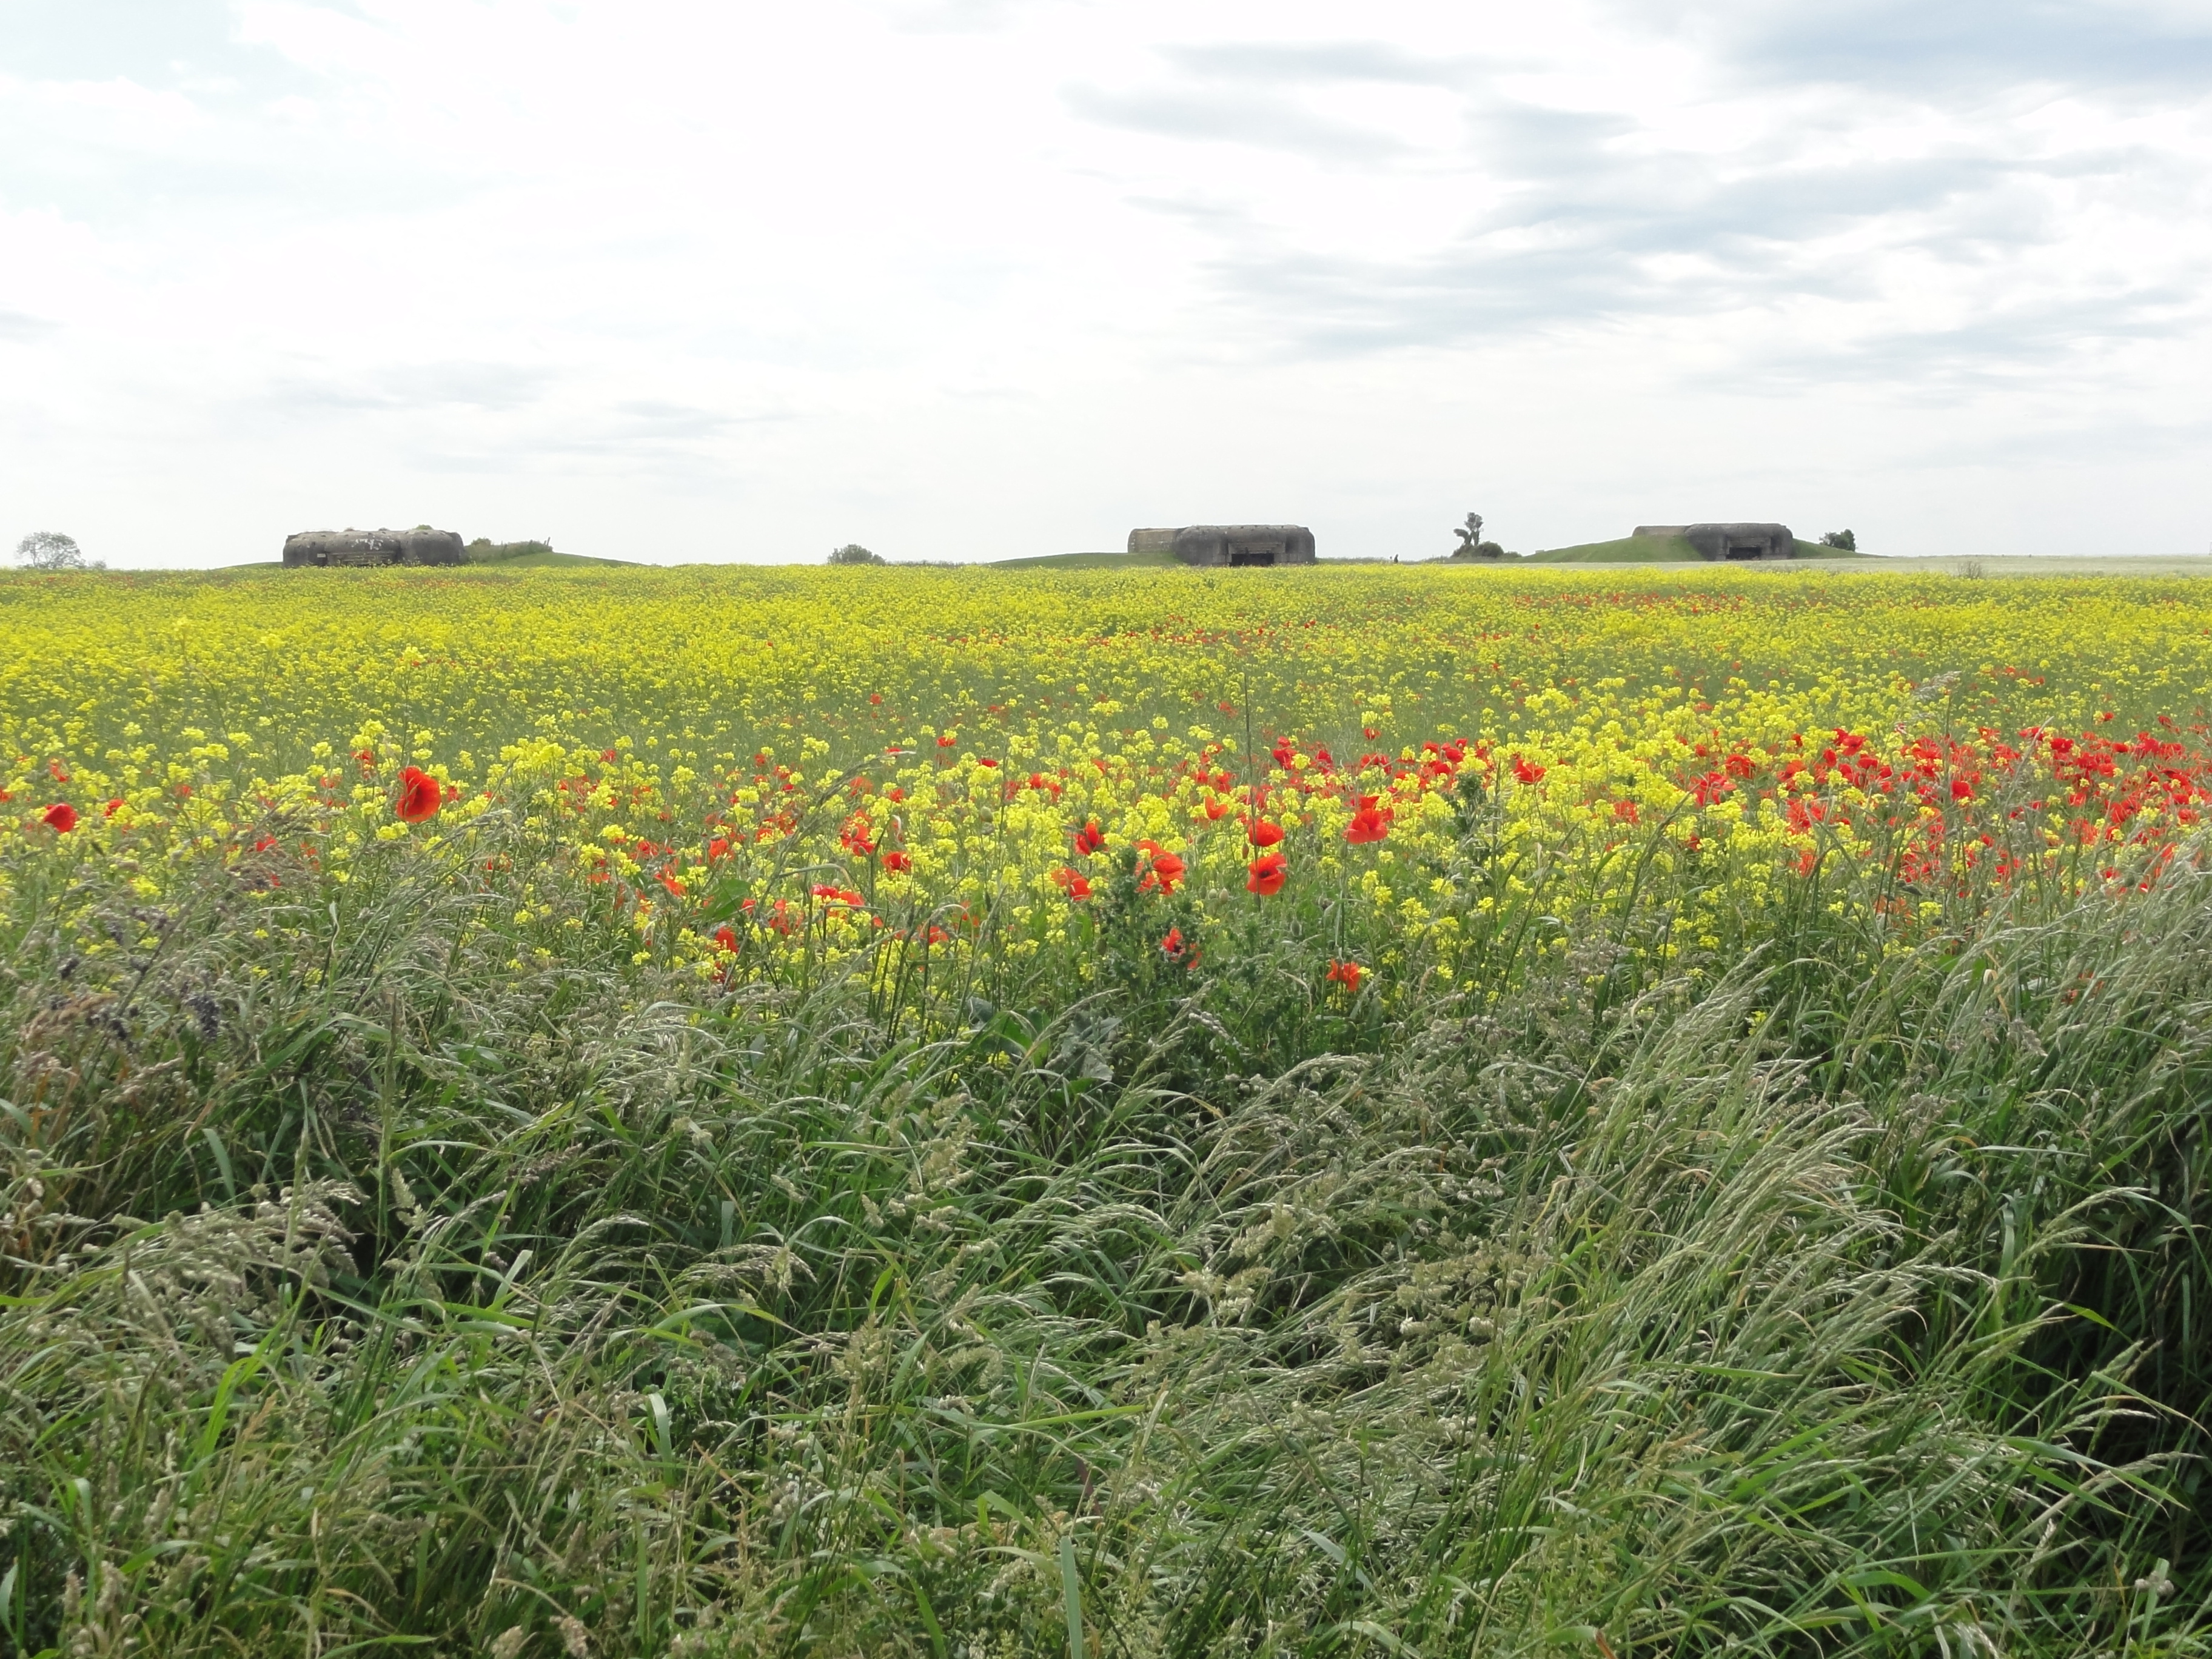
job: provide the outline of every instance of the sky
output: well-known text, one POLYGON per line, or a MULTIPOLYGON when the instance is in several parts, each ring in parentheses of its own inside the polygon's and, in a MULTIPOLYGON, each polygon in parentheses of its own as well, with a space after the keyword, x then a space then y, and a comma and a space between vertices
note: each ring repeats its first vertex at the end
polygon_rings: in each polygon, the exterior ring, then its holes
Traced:
POLYGON ((1326 556, 1437 556, 1469 510, 1518 552, 1622 536, 1638 523, 1778 519, 1806 538, 1848 526, 1875 553, 2206 554, 2212 544, 2212 0, 0 0, 0 539, 54 529, 118 567, 224 565, 275 557, 292 531, 421 524, 629 560, 812 562, 854 540, 893 560, 986 559, 1121 547, 1132 526, 1304 522, 1326 556))

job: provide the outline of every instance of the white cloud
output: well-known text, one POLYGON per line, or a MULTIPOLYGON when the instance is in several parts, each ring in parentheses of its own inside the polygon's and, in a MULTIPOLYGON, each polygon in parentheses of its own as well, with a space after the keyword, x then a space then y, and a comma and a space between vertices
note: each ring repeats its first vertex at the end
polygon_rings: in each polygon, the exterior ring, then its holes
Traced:
POLYGON ((2197 550, 2212 513, 2201 447, 2212 228, 2212 15, 2200 5, 1624 4, 1502 5, 1051 0, 18 0, 0 55, 0 508, 66 528, 112 563, 262 557, 308 524, 422 521, 632 557, 809 557, 849 538, 904 557, 988 556, 1117 544, 1129 524, 1290 516, 1315 524, 1326 552, 1439 552, 1469 506, 1523 549, 1678 517, 1784 516, 1806 533, 1847 522, 1885 551, 2002 547, 2197 550))

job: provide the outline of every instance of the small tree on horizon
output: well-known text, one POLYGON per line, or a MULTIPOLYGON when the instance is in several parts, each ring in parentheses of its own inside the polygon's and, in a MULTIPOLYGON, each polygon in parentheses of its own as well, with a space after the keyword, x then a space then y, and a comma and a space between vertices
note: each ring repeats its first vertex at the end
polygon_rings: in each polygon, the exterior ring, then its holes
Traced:
POLYGON ((833 550, 827 562, 834 565, 882 565, 887 561, 859 544, 848 544, 833 550))
POLYGON ((64 533, 40 530, 25 535, 17 544, 15 556, 18 567, 33 570, 58 571, 101 568, 96 564, 88 564, 76 540, 64 533))
POLYGON ((1855 533, 1847 528, 1841 531, 1828 532, 1821 536, 1820 544, 1825 546, 1845 551, 1856 551, 1855 533))

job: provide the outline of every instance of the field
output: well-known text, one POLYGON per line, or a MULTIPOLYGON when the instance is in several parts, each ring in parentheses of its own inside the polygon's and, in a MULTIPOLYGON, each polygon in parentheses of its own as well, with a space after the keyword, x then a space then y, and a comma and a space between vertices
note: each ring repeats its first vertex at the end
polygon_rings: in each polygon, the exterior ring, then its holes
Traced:
POLYGON ((2157 1654, 2212 1653, 2207 1104, 2212 1098, 2212 584, 1804 570, 1468 569, 1443 565, 1264 571, 919 568, 301 572, 0 580, 0 884, 9 1016, 0 1069, 0 1649, 21 1654, 853 1655, 2157 1654))

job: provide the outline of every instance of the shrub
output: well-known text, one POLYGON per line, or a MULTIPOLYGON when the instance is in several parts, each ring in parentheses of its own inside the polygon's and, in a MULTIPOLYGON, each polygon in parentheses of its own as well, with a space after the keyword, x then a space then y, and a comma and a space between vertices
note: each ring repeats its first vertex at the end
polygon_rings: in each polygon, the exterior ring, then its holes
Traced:
POLYGON ((887 562, 882 557, 859 544, 848 544, 833 550, 828 559, 828 562, 834 565, 881 565, 887 562))

